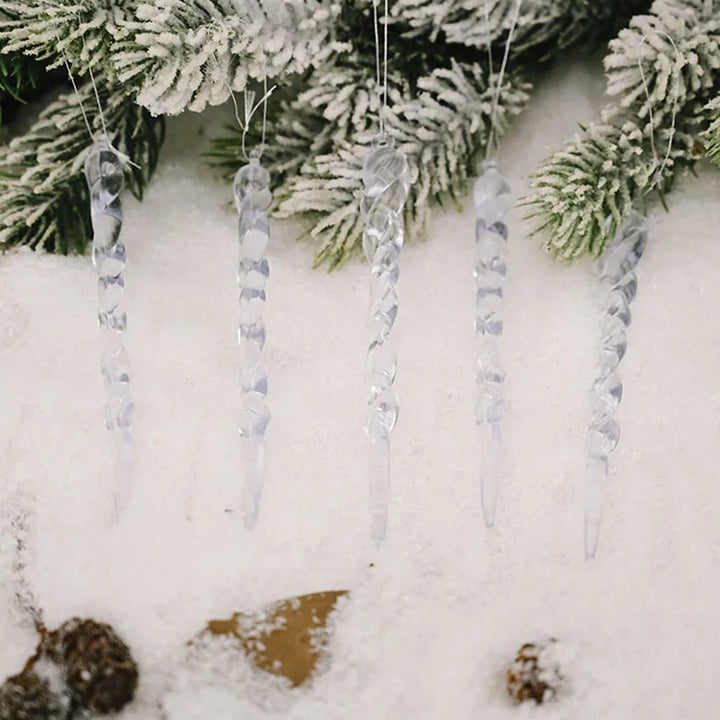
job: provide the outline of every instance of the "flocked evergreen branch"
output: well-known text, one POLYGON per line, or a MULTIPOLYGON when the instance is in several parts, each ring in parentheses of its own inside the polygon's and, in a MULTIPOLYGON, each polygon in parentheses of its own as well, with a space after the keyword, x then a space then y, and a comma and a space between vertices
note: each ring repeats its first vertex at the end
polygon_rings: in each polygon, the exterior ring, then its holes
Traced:
POLYGON ((33 93, 37 85, 38 68, 35 63, 21 54, 17 53, 6 56, 0 55, 0 124, 4 123, 4 116, 7 116, 7 110, 12 106, 24 103, 27 96, 33 93))
MULTIPOLYGON (((88 191, 83 173, 84 162, 92 144, 82 115, 78 98, 73 94, 65 94, 45 109, 30 130, 0 151, 0 190, 3 200, 0 210, 0 250, 21 244, 56 252, 84 251, 91 237, 88 191)), ((136 104, 119 85, 109 85, 102 76, 97 78, 99 96, 104 112, 108 134, 119 151, 126 155, 140 167, 128 166, 127 185, 138 198, 157 165, 158 153, 164 135, 164 122, 136 104)), ((94 133, 102 132, 101 118, 95 110, 95 96, 89 83, 79 88, 79 96, 89 113, 94 133)))
POLYGON ((603 110, 601 122, 592 124, 567 147, 551 156, 533 177, 534 193, 528 202, 537 225, 536 230, 546 236, 545 247, 557 255, 568 258, 587 253, 599 255, 640 196, 655 188, 662 194, 670 188, 678 169, 691 165, 700 153, 698 142, 709 117, 708 101, 720 91, 720 18, 717 13, 706 15, 704 0, 655 0, 649 15, 635 17, 610 45, 610 52, 605 61, 609 95, 617 100, 603 110))
POLYGON ((708 104, 708 109, 713 113, 714 118, 707 132, 707 152, 709 157, 720 165, 720 96, 708 104))
MULTIPOLYGON (((535 58, 554 54, 559 50, 581 42, 614 35, 635 13, 646 11, 652 0, 526 0, 522 4, 512 44, 512 52, 515 57, 532 51, 535 58)), ((406 32, 413 35, 428 34, 433 41, 441 36, 448 42, 483 48, 488 44, 503 43, 509 30, 518 0, 397 0, 392 7, 392 16, 411 27, 406 32)))
POLYGON ((36 56, 56 65, 66 58, 77 73, 82 74, 90 67, 102 66, 109 75, 137 93, 137 101, 155 114, 176 114, 187 108, 200 112, 207 104, 219 104, 228 98, 230 85, 235 90, 243 89, 250 78, 298 73, 325 61, 342 47, 333 40, 334 19, 340 6, 330 0, 198 0, 156 0, 152 2, 125 0, 36 0, 31 4, 20 0, 0 0, 0 40, 8 51, 19 51, 36 56))

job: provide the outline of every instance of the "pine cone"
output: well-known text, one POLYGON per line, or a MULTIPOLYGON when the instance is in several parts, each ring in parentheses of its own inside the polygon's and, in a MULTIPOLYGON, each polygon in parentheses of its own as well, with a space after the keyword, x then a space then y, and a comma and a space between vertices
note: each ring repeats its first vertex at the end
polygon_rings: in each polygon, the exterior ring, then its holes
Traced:
POLYGON ((508 694, 518 703, 529 701, 534 701, 539 704, 555 699, 562 688, 564 679, 555 657, 555 652, 557 640, 550 637, 546 642, 527 643, 520 648, 514 661, 506 672, 506 685, 508 694))
POLYGON ((54 682, 42 672, 32 670, 25 671, 9 678, 0 687, 0 720, 66 720, 70 715, 70 705, 69 696, 63 690, 62 682, 57 678, 59 682, 54 682))
POLYGON ((138 668, 128 647, 109 625, 87 619, 73 618, 43 639, 39 648, 39 655, 61 666, 72 697, 73 709, 89 710, 96 713, 117 712, 133 699, 138 679, 138 668))

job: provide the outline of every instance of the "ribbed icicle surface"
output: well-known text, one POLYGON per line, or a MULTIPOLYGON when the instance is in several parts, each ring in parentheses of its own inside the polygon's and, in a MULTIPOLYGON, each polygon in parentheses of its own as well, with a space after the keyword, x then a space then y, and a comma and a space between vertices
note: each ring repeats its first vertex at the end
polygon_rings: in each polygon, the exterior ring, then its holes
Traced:
POLYGON ((268 383, 263 357, 266 334, 263 312, 266 300, 265 288, 269 275, 269 266, 265 254, 270 238, 270 231, 266 213, 272 199, 269 174, 260 164, 259 154, 254 151, 250 156, 249 162, 238 171, 234 179, 233 192, 239 215, 239 257, 238 272, 239 294, 239 318, 238 339, 240 355, 241 416, 239 430, 241 439, 244 471, 244 485, 242 507, 245 525, 251 529, 257 521, 265 474, 265 433, 270 417, 266 402, 268 383))
POLYGON ((363 172, 365 191, 363 206, 365 217, 363 248, 370 266, 370 307, 368 323, 370 342, 367 354, 367 375, 369 387, 367 433, 370 445, 370 481, 371 533, 374 540, 382 541, 386 533, 390 477, 390 435, 397 421, 399 405, 394 386, 397 368, 397 358, 390 336, 398 311, 397 283, 399 276, 399 256, 404 237, 403 210, 410 189, 410 176, 406 157, 385 138, 377 138, 365 161, 363 172))
POLYGON ((494 163, 490 162, 483 165, 483 173, 475 182, 473 194, 476 211, 476 256, 474 270, 476 285, 476 316, 475 325, 477 360, 476 372, 477 394, 475 413, 479 434, 481 495, 485 521, 489 528, 494 524, 499 480, 499 456, 502 439, 501 426, 504 408, 503 384, 505 375, 500 352, 500 341, 503 331, 503 287, 507 269, 506 257, 508 232, 503 218, 511 203, 510 188, 494 163))
POLYGON ((601 272, 600 282, 603 305, 602 336, 597 377, 592 387, 592 413, 587 436, 587 468, 584 542, 586 558, 591 559, 597 551, 602 513, 606 498, 609 454, 618 446, 620 431, 616 411, 622 398, 623 386, 617 370, 627 350, 627 330, 631 321, 630 305, 637 292, 637 278, 634 270, 645 249, 647 242, 647 225, 645 217, 634 211, 620 228, 612 243, 608 246, 600 260, 601 272))
POLYGON ((93 230, 92 259, 98 278, 98 320, 103 342, 101 369, 106 391, 105 422, 112 436, 115 458, 115 511, 119 511, 128 499, 131 483, 133 451, 132 425, 133 403, 130 390, 131 370, 123 339, 127 329, 127 313, 124 302, 125 284, 123 274, 126 264, 126 248, 120 236, 123 218, 120 197, 124 184, 124 158, 115 150, 106 136, 100 136, 94 144, 85 164, 85 172, 90 192, 91 212, 93 230))

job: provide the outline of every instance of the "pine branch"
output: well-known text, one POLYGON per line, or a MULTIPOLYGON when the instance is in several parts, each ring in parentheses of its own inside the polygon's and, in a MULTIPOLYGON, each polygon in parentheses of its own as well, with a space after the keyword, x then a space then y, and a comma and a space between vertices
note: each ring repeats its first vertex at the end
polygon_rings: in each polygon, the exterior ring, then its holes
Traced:
POLYGON ((36 64, 30 61, 24 56, 20 54, 14 54, 7 57, 0 55, 0 96, 6 95, 18 102, 23 102, 24 95, 36 88, 38 69, 36 64))
MULTIPOLYGON (((0 211, 0 249, 5 250, 18 244, 55 252, 84 252, 92 234, 90 222, 88 192, 83 172, 83 166, 91 145, 77 98, 72 93, 62 96, 42 112, 38 120, 26 135, 14 139, 0 154, 0 191, 3 201, 0 211)), ((164 123, 137 105, 117 86, 110 86, 102 75, 96 78, 109 136, 118 150, 132 159, 140 168, 130 167, 126 183, 133 194, 141 198, 145 186, 157 166, 159 149, 164 138, 164 123)), ((95 99, 90 83, 79 88, 80 99, 86 108, 94 107, 95 99)), ((92 122, 94 133, 102 132, 101 118, 94 112, 92 122)))
MULTIPOLYGON (((512 45, 512 57, 519 58, 524 55, 531 55, 534 60, 556 54, 560 50, 577 44, 613 36, 632 16, 647 9, 651 0, 550 0, 536 0, 522 4, 512 45)), ((397 0, 392 6, 392 16, 410 25, 409 35, 429 35, 432 41, 443 37, 445 42, 484 48, 489 44, 504 44, 517 6, 517 0, 478 0, 472 3, 465 0, 397 0)))
POLYGON ((714 119, 707 131, 706 135, 708 144, 707 149, 708 156, 715 162, 720 164, 720 96, 708 104, 708 110, 713 113, 714 119))
POLYGON ((24 52, 58 65, 67 57, 76 74, 85 74, 89 68, 102 67, 110 78, 135 89, 138 102, 155 114, 177 114, 187 108, 198 112, 209 104, 220 104, 229 97, 230 89, 243 90, 251 79, 298 73, 324 62, 342 47, 331 37, 338 8, 331 0, 246 0, 156 0, 152 3, 133 0, 36 0, 32 4, 20 0, 0 0, 0 42, 4 43, 6 52, 24 52))
POLYGON ((587 253, 599 255, 639 198, 654 188, 662 195, 670 189, 678 169, 692 165, 699 153, 697 142, 710 117, 708 101, 720 92, 720 18, 704 16, 704 0, 656 0, 649 15, 635 17, 610 45, 610 53, 605 59, 608 93, 618 99, 603 110, 601 122, 593 124, 566 148, 550 157, 533 177, 534 193, 528 201, 530 216, 536 220, 536 232, 546 235, 545 247, 556 255, 571 258, 587 253))

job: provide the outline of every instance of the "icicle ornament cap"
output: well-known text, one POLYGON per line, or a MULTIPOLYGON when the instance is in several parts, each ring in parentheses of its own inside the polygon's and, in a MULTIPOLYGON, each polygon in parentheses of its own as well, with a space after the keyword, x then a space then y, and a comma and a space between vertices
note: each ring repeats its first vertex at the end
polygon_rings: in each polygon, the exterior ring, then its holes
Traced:
POLYGON ((260 163, 260 154, 258 150, 251 150, 248 163, 238 170, 233 181, 233 191, 236 208, 240 214, 246 202, 252 207, 258 210, 264 211, 268 209, 272 201, 272 195, 269 187, 270 183, 270 177, 268 172, 260 163))
POLYGON ((119 196, 124 186, 124 172, 128 161, 127 157, 114 148, 107 135, 101 134, 95 141, 85 161, 84 167, 87 183, 91 191, 97 181, 102 181, 100 187, 103 194, 103 201, 105 205, 109 204, 114 198, 119 196))
POLYGON ((512 203, 510 186, 501 174, 495 161, 483 162, 481 175, 476 180, 473 187, 473 196, 477 218, 483 218, 488 228, 492 226, 504 217, 512 203))

